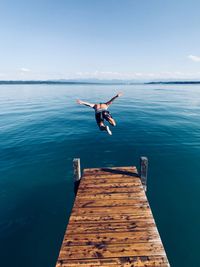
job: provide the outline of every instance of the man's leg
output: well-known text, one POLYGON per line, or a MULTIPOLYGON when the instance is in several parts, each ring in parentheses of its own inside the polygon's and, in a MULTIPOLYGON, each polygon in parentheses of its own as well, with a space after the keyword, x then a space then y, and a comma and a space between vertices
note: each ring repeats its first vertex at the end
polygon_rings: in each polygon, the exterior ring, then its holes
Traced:
POLYGON ((105 122, 100 121, 102 122, 98 123, 99 129, 102 131, 106 131, 106 127, 104 123, 105 122))
POLYGON ((116 122, 115 121, 112 117, 109 111, 105 111, 103 114, 104 120, 105 118, 107 122, 108 121, 112 126, 116 126, 116 122))
POLYGON ((112 126, 116 126, 116 123, 114 119, 112 118, 108 118, 108 121, 112 126))
POLYGON ((106 128, 103 121, 104 121, 101 113, 96 113, 95 116, 97 124, 100 130, 102 131, 106 130, 106 128))
POLYGON ((101 113, 99 115, 97 112, 96 117, 96 121, 98 125, 100 130, 103 131, 108 131, 106 132, 110 135, 112 135, 112 133, 109 128, 109 127, 104 124, 104 119, 101 113))
POLYGON ((107 126, 102 122, 98 124, 99 128, 101 131, 105 131, 110 135, 112 135, 112 133, 109 128, 108 126, 107 126))

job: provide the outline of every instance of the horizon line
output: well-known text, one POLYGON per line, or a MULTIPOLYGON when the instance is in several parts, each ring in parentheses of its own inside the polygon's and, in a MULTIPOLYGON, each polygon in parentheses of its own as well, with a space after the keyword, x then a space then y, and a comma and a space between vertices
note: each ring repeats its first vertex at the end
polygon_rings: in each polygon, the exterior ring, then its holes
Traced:
POLYGON ((118 79, 57 79, 53 80, 0 80, 0 85, 7 84, 7 85, 22 84, 122 84, 126 85, 137 84, 200 84, 200 80, 160 80, 146 81, 118 79))

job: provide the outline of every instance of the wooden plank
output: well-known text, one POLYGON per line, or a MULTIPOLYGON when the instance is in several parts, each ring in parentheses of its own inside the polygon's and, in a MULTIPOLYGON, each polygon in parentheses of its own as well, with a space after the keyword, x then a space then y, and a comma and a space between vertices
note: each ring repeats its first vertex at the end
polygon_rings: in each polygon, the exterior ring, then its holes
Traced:
MULTIPOLYGON (((106 187, 100 187, 92 188, 90 192, 94 194, 101 194, 108 193, 106 194, 113 193, 128 193, 141 192, 142 189, 143 191, 143 187, 141 186, 136 186, 132 187, 112 187, 114 188, 106 187)), ((84 188, 80 187, 77 194, 88 194, 88 188, 86 187, 84 188)))
POLYGON ((125 199, 135 199, 146 198, 143 192, 137 191, 139 192, 129 193, 125 193, 127 192, 122 193, 108 194, 91 194, 89 197, 88 194, 78 194, 76 198, 76 201, 83 200, 81 199, 94 200, 103 200, 110 199, 114 200, 125 199))
POLYGON ((160 242, 160 238, 158 233, 154 231, 154 232, 141 231, 141 232, 134 233, 136 232, 123 232, 119 233, 115 232, 109 233, 93 233, 95 234, 90 233, 86 235, 81 235, 77 233, 73 234, 68 233, 68 235, 64 238, 63 243, 64 246, 72 246, 79 245, 77 246, 87 245, 91 245, 112 244, 129 244, 143 242, 141 243, 148 242, 160 242))
MULTIPOLYGON (((81 228, 81 226, 86 227, 94 227, 94 229, 96 225, 97 229, 99 227, 107 227, 112 226, 113 229, 119 225, 120 227, 124 227, 124 225, 130 228, 130 229, 135 228, 136 228, 137 224, 139 224, 145 226, 145 225, 148 226, 148 224, 153 224, 153 226, 155 226, 155 222, 153 218, 149 216, 148 218, 146 217, 140 218, 142 217, 138 217, 133 220, 130 220, 128 216, 128 219, 121 221, 113 221, 111 222, 107 221, 103 221, 103 220, 99 222, 91 223, 89 221, 85 224, 81 222, 77 223, 75 224, 77 225, 70 224, 68 225, 68 229, 73 227, 74 228, 81 228)), ((157 228, 155 227, 154 227, 155 229, 157 228)), ((78 232, 78 229, 77 230, 78 232)))
POLYGON ((121 199, 115 200, 111 199, 101 200, 81 199, 77 199, 77 200, 74 205, 74 208, 78 208, 83 207, 81 208, 90 207, 112 207, 129 206, 136 206, 144 204, 148 205, 148 204, 145 198, 139 197, 141 198, 131 199, 121 199))
POLYGON ((137 172, 137 168, 134 166, 122 166, 120 167, 109 167, 93 168, 85 168, 83 174, 85 175, 86 173, 95 172, 107 172, 111 170, 124 171, 130 171, 135 172, 133 171, 137 172))
POLYGON ((84 170, 83 175, 85 177, 92 176, 96 177, 94 176, 104 176, 119 175, 134 176, 138 176, 138 172, 134 169, 125 169, 117 170, 105 169, 103 170, 87 170, 89 171, 84 170))
POLYGON ((81 183, 84 184, 98 184, 100 186, 105 183, 133 183, 140 184, 141 182, 139 178, 137 177, 129 177, 125 176, 119 177, 114 177, 110 176, 106 177, 97 177, 99 176, 89 179, 83 178, 81 183))
POLYGON ((169 267, 168 261, 167 261, 166 257, 161 255, 156 255, 158 256, 147 256, 149 257, 144 256, 124 257, 113 258, 99 259, 89 259, 71 260, 67 260, 65 259, 58 261, 56 267, 92 267, 96 266, 107 267, 136 267, 169 267))
POLYGON ((120 173, 116 174, 104 173, 94 173, 96 174, 88 173, 88 174, 83 176, 85 180, 89 180, 102 179, 121 179, 119 178, 128 179, 140 179, 140 178, 137 173, 132 173, 128 172, 130 173, 120 173))
POLYGON ((128 214, 150 214, 150 210, 147 203, 147 205, 139 205, 136 207, 125 206, 123 207, 109 207, 103 208, 99 207, 77 208, 73 208, 72 213, 73 214, 85 215, 96 214, 102 214, 107 215, 118 214, 120 213, 121 215, 128 214))
POLYGON ((150 213, 128 214, 117 214, 119 213, 114 214, 110 215, 112 214, 107 215, 103 214, 98 215, 94 214, 84 215, 76 215, 75 213, 70 216, 69 222, 74 224, 75 223, 80 223, 80 220, 82 223, 86 223, 107 222, 105 221, 114 222, 123 222, 128 221, 133 222, 136 220, 147 220, 150 218, 152 218, 152 214, 150 213))
POLYGON ((95 245, 79 246, 63 246, 63 247, 60 253, 60 259, 67 257, 69 259, 75 259, 94 258, 115 257, 141 256, 161 255, 165 255, 162 244, 158 244, 153 242, 149 242, 147 243, 140 243, 126 244, 123 248, 121 244, 107 245, 99 247, 93 246, 95 245))
POLYGON ((139 182, 130 182, 128 183, 124 182, 118 183, 110 182, 106 182, 108 183, 103 183, 100 185, 97 183, 80 183, 80 187, 81 189, 88 188, 97 188, 101 187, 102 189, 105 188, 119 188, 123 187, 124 188, 128 188, 128 187, 132 189, 132 187, 139 186, 141 186, 141 183, 139 182))
POLYGON ((121 178, 126 179, 139 179, 140 181, 140 177, 138 177, 138 175, 134 173, 124 174, 126 173, 116 174, 110 174, 101 173, 97 174, 90 174, 83 176, 84 180, 90 180, 88 181, 98 179, 98 180, 103 179, 123 179, 121 178))
POLYGON ((154 231, 155 228, 153 227, 155 226, 154 221, 149 221, 151 222, 145 221, 137 221, 133 222, 128 222, 122 223, 118 222, 106 223, 99 223, 93 224, 95 223, 89 224, 74 224, 76 225, 69 224, 67 230, 68 234, 72 234, 81 233, 85 234, 90 233, 103 233, 122 232, 130 232, 143 231, 148 228, 149 231, 154 231))

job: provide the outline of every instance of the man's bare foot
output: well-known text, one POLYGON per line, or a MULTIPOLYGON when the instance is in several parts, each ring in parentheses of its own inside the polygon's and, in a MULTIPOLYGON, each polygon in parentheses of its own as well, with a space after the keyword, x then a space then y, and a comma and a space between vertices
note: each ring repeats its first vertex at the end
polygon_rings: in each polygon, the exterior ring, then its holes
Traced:
POLYGON ((110 129, 109 130, 109 126, 106 126, 106 130, 110 136, 111 134, 112 136, 112 133, 110 129))

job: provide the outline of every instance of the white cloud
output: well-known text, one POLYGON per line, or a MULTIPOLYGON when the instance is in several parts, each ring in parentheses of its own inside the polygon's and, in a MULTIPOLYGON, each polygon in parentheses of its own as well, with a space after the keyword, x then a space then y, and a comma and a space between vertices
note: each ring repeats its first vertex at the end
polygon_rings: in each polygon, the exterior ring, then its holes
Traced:
POLYGON ((22 67, 21 69, 20 67, 20 71, 23 72, 30 72, 30 69, 22 67))
POLYGON ((200 62, 200 56, 190 55, 189 54, 188 58, 195 62, 200 62))

